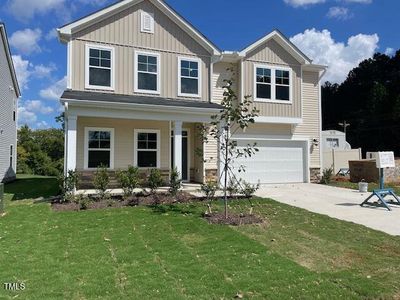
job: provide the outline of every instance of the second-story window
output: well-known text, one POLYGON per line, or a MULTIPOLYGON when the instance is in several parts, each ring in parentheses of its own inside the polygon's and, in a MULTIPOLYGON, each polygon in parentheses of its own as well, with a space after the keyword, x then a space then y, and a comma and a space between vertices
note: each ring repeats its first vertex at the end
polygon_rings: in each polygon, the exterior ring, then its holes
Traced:
POLYGON ((136 71, 135 88, 135 92, 151 93, 155 94, 159 94, 160 88, 160 71, 159 56, 160 55, 156 54, 137 52, 135 58, 136 71))
POLYGON ((87 46, 87 69, 86 88, 113 89, 113 48, 92 46, 87 46))
POLYGON ((200 65, 200 61, 196 59, 192 59, 180 58, 179 61, 179 79, 178 77, 179 82, 178 86, 179 90, 178 92, 179 96, 187 96, 191 97, 196 96, 200 96, 200 84, 201 78, 200 65))
POLYGON ((272 99, 271 96, 271 69, 263 68, 257 68, 256 71, 256 93, 257 99, 272 99))
POLYGON ((256 101, 272 102, 277 103, 285 103, 290 104, 292 99, 291 86, 291 70, 284 67, 271 66, 255 65, 255 75, 254 92, 256 101))

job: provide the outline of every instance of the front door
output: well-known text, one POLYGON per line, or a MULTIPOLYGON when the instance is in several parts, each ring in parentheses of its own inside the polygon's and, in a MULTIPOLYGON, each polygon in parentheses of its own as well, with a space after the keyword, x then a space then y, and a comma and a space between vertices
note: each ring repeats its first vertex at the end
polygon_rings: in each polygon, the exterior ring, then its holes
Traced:
MULTIPOLYGON (((188 131, 183 129, 182 134, 182 180, 184 181, 188 181, 190 180, 189 169, 189 161, 188 157, 189 145, 189 140, 188 131)), ((171 135, 171 169, 175 168, 174 167, 174 134, 172 130, 171 135)))

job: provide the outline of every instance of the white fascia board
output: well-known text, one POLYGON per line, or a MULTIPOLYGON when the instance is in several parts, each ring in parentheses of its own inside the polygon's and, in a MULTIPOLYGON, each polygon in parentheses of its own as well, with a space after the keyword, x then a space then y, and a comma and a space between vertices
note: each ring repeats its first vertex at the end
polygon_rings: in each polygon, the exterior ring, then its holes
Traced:
POLYGON ((259 117, 255 117, 255 122, 258 123, 263 123, 287 124, 298 125, 302 123, 303 122, 302 118, 295 118, 277 117, 269 117, 257 116, 259 117))
POLYGON ((249 46, 243 50, 238 54, 241 56, 246 57, 249 52, 255 49, 259 46, 271 39, 275 39, 281 46, 295 57, 300 63, 305 64, 311 64, 311 60, 307 57, 299 50, 278 31, 276 30, 273 31, 249 46))

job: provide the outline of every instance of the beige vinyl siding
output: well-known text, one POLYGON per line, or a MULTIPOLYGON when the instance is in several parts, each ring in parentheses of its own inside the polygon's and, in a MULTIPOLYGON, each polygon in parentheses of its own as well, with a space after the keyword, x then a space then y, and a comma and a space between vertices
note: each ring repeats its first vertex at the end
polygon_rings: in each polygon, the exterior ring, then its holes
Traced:
POLYGON ((161 121, 151 121, 131 120, 84 117, 78 117, 77 140, 77 170, 84 170, 85 127, 114 128, 114 169, 123 169, 134 163, 134 153, 135 149, 134 140, 134 129, 145 129, 160 130, 160 165, 161 169, 170 170, 170 126, 169 122, 161 121))
POLYGON ((114 47, 115 63, 114 69, 115 75, 115 91, 110 91, 119 94, 134 94, 134 51, 154 52, 160 54, 161 81, 160 96, 166 98, 186 98, 207 101, 209 100, 209 75, 211 56, 206 50, 161 11, 148 1, 144 1, 74 34, 72 44, 72 90, 85 90, 85 67, 86 59, 85 44, 93 44, 114 47), (178 57, 201 58, 201 70, 202 76, 201 85, 201 100, 197 97, 178 97, 178 57), (140 15, 141 10, 154 14, 155 26, 154 34, 142 33, 140 25, 140 15))
POLYGON ((238 130, 237 135, 247 135, 250 137, 255 137, 260 136, 258 137, 273 136, 287 136, 291 135, 291 125, 287 124, 268 124, 256 123, 254 124, 250 124, 248 128, 247 128, 245 132, 241 132, 239 131, 238 130))
POLYGON ((208 135, 208 142, 204 144, 204 161, 205 159, 204 165, 204 169, 207 170, 211 170, 218 169, 218 143, 216 139, 215 139, 210 135, 208 135))
MULTIPOLYGON (((134 74, 134 57, 135 51, 144 51, 157 54, 160 54, 160 66, 161 70, 160 91, 160 96, 166 98, 175 98, 190 99, 190 97, 178 97, 178 57, 188 57, 190 56, 167 52, 158 52, 147 49, 138 48, 134 48, 127 46, 123 46, 105 45, 114 47, 115 63, 114 69, 115 73, 115 93, 131 95, 139 93, 134 93, 134 80, 136 80, 136 74, 134 74)), ((73 56, 72 79, 72 90, 90 90, 85 88, 85 74, 86 70, 85 65, 86 61, 85 52, 85 45, 101 45, 94 42, 87 42, 75 40, 72 45, 73 56)), ((208 88, 209 84, 208 80, 210 63, 210 58, 205 57, 201 57, 201 70, 202 74, 201 87, 201 98, 193 97, 193 99, 204 101, 208 101, 209 97, 208 88)), ((150 94, 150 96, 158 96, 156 95, 150 94)))
MULTIPOLYGON (((294 135, 302 136, 306 136, 310 138, 310 142, 314 139, 320 140, 320 121, 319 76, 319 72, 303 72, 303 123, 298 125, 294 129, 294 135)), ((310 153, 310 168, 317 168, 321 167, 320 162, 320 154, 321 156, 320 146, 311 146, 310 153)))
POLYGON ((262 64, 278 67, 288 67, 292 69, 292 76, 291 80, 292 84, 292 104, 268 103, 254 101, 254 105, 259 111, 260 116, 280 117, 297 118, 301 117, 301 66, 286 50, 273 40, 268 41, 252 51, 246 58, 243 63, 243 95, 251 96, 254 100, 256 95, 254 90, 255 72, 255 65, 262 64))
POLYGON ((17 111, 17 103, 18 99, 14 90, 10 89, 15 86, 12 80, 11 71, 8 62, 5 49, 5 45, 3 44, 3 40, 0 35, 0 127, 1 131, 0 148, 0 182, 14 179, 16 175, 17 143, 17 123, 13 121, 13 110, 17 111), (10 168, 10 145, 13 145, 13 161, 12 168, 10 168))
POLYGON ((205 49, 191 37, 166 15, 151 3, 148 1, 143 1, 138 4, 132 6, 119 13, 78 32, 73 34, 73 39, 77 39, 91 41, 96 41, 108 44, 128 45, 134 47, 138 47, 149 48, 178 53, 183 53, 201 56, 211 56, 206 49, 205 49), (140 14, 141 10, 154 14, 155 27, 154 28, 154 34, 144 33, 141 32, 140 14))
POLYGON ((199 136, 200 135, 200 131, 198 127, 194 125, 194 132, 192 136, 194 143, 194 150, 192 151, 194 154, 194 181, 197 182, 202 183, 204 180, 204 171, 203 156, 199 155, 201 152, 196 151, 196 149, 200 149, 200 151, 204 150, 202 141, 199 136))
POLYGON ((213 94, 212 101, 216 103, 221 103, 224 97, 224 87, 227 83, 223 80, 229 80, 233 78, 234 82, 233 89, 238 92, 237 88, 239 83, 238 78, 238 64, 221 62, 214 64, 213 69, 212 86, 213 90, 213 94))

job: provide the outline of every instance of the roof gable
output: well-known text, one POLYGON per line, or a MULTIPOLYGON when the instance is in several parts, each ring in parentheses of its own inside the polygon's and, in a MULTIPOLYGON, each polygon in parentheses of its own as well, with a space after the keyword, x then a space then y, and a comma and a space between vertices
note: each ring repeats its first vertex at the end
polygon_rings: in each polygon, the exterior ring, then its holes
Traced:
POLYGON ((244 49, 240 51, 239 55, 243 57, 247 57, 251 52, 272 39, 274 40, 291 55, 299 62, 302 64, 311 64, 312 60, 309 58, 302 52, 279 31, 275 30, 260 39, 255 42, 244 49))
POLYGON ((57 30, 61 41, 67 42, 75 32, 82 30, 107 18, 125 10, 126 9, 143 1, 149 1, 159 9, 180 27, 213 55, 220 55, 220 50, 192 25, 162 0, 123 0, 118 2, 71 23, 65 25, 57 30))
POLYGON ((0 22, 0 36, 2 43, 4 46, 5 51, 11 75, 14 87, 14 91, 17 97, 21 97, 21 94, 16 74, 9 45, 6 31, 5 24, 0 22))

